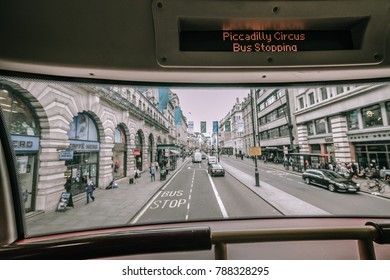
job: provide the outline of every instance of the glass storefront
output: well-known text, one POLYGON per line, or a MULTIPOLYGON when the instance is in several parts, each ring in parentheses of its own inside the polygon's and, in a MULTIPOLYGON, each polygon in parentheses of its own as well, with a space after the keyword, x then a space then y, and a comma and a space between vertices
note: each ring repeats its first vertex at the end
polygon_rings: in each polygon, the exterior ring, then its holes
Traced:
POLYGON ((143 147, 143 143, 142 132, 140 131, 138 131, 135 140, 135 146, 134 155, 136 164, 136 168, 141 171, 143 170, 143 151, 142 153, 143 147))
POLYGON ((66 176, 68 188, 67 191, 72 193, 74 195, 84 192, 88 178, 90 178, 97 186, 97 174, 98 156, 97 152, 89 152, 85 153, 75 153, 73 159, 66 162, 67 170, 65 176, 66 176))
POLYGON ((115 129, 114 138, 113 159, 113 178, 116 179, 121 178, 126 176, 126 160, 127 156, 126 149, 126 138, 122 128, 118 127, 115 129))
POLYGON ((17 168, 22 191, 22 197, 26 212, 35 210, 35 200, 37 189, 36 182, 37 178, 36 173, 39 148, 39 129, 33 115, 33 110, 28 107, 25 102, 21 99, 9 88, 2 88, 0 83, 0 105, 10 129, 12 141, 16 156, 16 166, 17 168))
POLYGON ((382 169, 390 169, 390 145, 385 145, 389 143, 383 142, 384 143, 378 142, 377 143, 357 144, 356 143, 355 147, 357 158, 358 165, 364 168, 371 167, 382 169))
POLYGON ((26 212, 34 210, 35 202, 35 195, 36 191, 34 187, 35 177, 36 163, 37 155, 21 154, 16 155, 16 166, 18 171, 19 177, 19 182, 21 186, 22 192, 22 197, 24 204, 26 212))
POLYGON ((98 188, 98 162, 100 146, 98 141, 98 136, 96 126, 90 117, 85 114, 80 114, 73 119, 70 130, 68 131, 69 141, 70 143, 69 150, 73 152, 73 156, 66 161, 67 170, 65 174, 66 181, 65 188, 74 195, 85 192, 86 181, 90 178, 98 188))

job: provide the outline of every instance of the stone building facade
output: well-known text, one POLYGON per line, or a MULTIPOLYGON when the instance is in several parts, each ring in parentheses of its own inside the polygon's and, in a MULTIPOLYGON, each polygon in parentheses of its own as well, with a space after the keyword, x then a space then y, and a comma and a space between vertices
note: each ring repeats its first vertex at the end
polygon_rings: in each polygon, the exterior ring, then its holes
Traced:
POLYGON ((91 178, 99 188, 104 188, 114 179, 126 177, 133 178, 135 169, 146 170, 156 159, 157 145, 181 142, 186 143, 187 136, 182 134, 183 141, 178 141, 176 131, 171 135, 170 124, 167 117, 173 112, 160 112, 156 106, 157 102, 155 92, 151 89, 128 87, 96 86, 91 84, 63 83, 10 79, 0 79, 0 105, 9 124, 11 137, 15 151, 17 165, 26 211, 54 211, 61 193, 67 188, 75 195, 84 192, 86 178, 91 178))

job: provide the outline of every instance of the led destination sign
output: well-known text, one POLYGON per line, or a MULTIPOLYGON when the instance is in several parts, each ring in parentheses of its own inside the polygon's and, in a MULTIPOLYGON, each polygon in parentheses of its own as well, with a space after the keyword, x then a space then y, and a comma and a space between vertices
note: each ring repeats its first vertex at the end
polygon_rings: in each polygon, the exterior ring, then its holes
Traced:
POLYGON ((290 52, 313 51, 346 50, 350 50, 354 48, 351 32, 348 30, 305 30, 301 31, 293 30, 263 30, 259 31, 251 30, 235 30, 231 31, 180 31, 180 51, 227 52, 290 52))

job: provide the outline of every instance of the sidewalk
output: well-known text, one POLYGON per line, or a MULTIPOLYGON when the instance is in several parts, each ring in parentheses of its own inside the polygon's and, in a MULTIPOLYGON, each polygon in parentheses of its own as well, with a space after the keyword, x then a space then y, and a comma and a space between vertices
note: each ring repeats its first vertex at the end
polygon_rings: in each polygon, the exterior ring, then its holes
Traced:
POLYGON ((63 212, 54 212, 39 214, 27 219, 26 224, 27 235, 38 235, 41 233, 69 231, 81 230, 81 229, 102 227, 121 226, 128 224, 131 220, 153 195, 157 192, 169 181, 172 176, 182 168, 190 159, 184 161, 178 159, 176 169, 168 173, 166 180, 160 181, 159 169, 156 175, 156 180, 151 183, 151 176, 147 171, 142 173, 140 178, 137 179, 138 183, 129 184, 129 178, 123 178, 115 181, 119 184, 118 188, 108 190, 101 188, 96 189, 94 192, 95 201, 86 205, 86 194, 84 193, 75 196, 73 199, 74 208, 69 208, 63 212))
MULTIPOLYGON (((373 192, 366 187, 367 180, 365 179, 355 179, 354 177, 353 181, 357 182, 360 186, 360 191, 370 194, 379 196, 387 198, 390 198, 390 185, 385 187, 385 189, 384 193, 381 193, 373 192)), ((289 170, 286 170, 283 164, 279 164, 271 163, 269 162, 265 164, 262 160, 257 160, 259 170, 263 167, 280 171, 282 171, 293 174, 301 176, 302 173, 297 171, 292 171, 292 167, 290 165, 289 170)), ((250 161, 253 163, 253 159, 244 158, 244 161, 250 161)), ((236 160, 240 160, 242 159, 238 159, 236 160)))

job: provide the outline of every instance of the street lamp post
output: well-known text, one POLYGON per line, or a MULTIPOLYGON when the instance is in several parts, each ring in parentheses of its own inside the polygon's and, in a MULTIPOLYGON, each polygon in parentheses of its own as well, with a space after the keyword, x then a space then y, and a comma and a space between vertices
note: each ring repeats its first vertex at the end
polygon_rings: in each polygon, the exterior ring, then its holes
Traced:
MULTIPOLYGON (((255 124, 253 100, 253 90, 251 89, 251 102, 252 120, 253 140, 254 147, 256 147, 256 135, 255 124)), ((257 162, 257 155, 254 156, 255 164, 255 186, 260 186, 259 181, 259 172, 257 162)))

